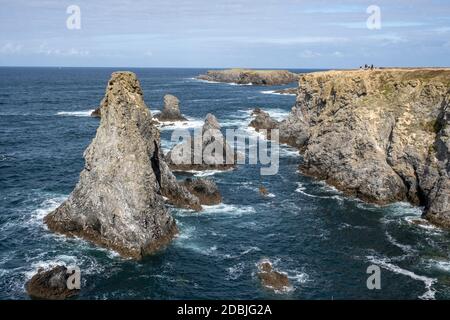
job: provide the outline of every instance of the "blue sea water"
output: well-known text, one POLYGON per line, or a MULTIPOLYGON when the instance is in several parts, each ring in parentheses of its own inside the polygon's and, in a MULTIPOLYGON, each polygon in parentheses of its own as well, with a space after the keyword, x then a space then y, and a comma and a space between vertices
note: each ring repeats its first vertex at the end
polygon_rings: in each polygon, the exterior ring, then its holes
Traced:
MULTIPOLYGON (((49 232, 43 223, 43 217, 65 200, 74 187, 84 163, 82 153, 95 135, 99 120, 89 117, 89 111, 98 106, 111 73, 116 70, 105 68, 0 68, 0 299, 28 299, 23 285, 39 267, 59 263, 80 266, 82 274, 81 299, 408 299, 427 298, 446 299, 450 297, 449 233, 433 227, 414 224, 411 220, 420 218, 421 210, 403 202, 379 208, 348 197, 323 183, 304 176, 297 171, 302 160, 297 151, 286 146, 281 146, 279 174, 260 177, 258 166, 242 165, 233 171, 212 174, 223 195, 223 204, 207 207, 201 214, 171 208, 181 232, 168 248, 139 262, 123 259, 111 251, 97 247, 80 239, 71 239, 49 232), (262 287, 257 276, 257 262, 264 258, 269 258, 277 269, 288 274, 293 286, 291 291, 275 293, 262 287), (381 266, 381 290, 367 290, 367 267, 373 264, 381 266), (263 199, 257 189, 263 184, 272 196, 263 199)), ((246 128, 253 108, 259 106, 279 118, 286 117, 296 97, 275 95, 266 92, 282 87, 256 87, 202 82, 192 78, 206 70, 196 69, 128 69, 137 73, 144 91, 146 102, 152 111, 161 109, 163 96, 168 93, 178 96, 181 101, 181 110, 191 121, 191 126, 200 126, 207 112, 213 112, 225 128, 246 128)), ((162 130, 162 144, 167 151, 169 145, 172 126, 162 130)))

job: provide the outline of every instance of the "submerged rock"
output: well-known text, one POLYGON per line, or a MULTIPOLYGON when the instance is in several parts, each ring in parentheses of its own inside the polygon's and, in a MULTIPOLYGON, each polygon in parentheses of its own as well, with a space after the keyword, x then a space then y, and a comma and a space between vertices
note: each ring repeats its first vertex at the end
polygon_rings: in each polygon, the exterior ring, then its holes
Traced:
POLYGON ((179 109, 179 104, 180 102, 178 98, 172 95, 168 94, 164 96, 164 107, 161 113, 155 115, 155 118, 162 122, 179 121, 186 121, 187 119, 181 115, 181 113, 179 109))
POLYGON ((209 70, 206 74, 196 77, 201 80, 229 83, 259 85, 285 85, 294 82, 298 80, 299 75, 285 70, 261 70, 239 69, 229 69, 225 70, 209 70))
POLYGON ((191 193, 199 198, 202 205, 214 205, 218 204, 222 202, 222 198, 219 190, 216 184, 213 180, 208 179, 196 178, 195 179, 187 178, 183 183, 187 190, 191 193))
POLYGON ((263 286, 269 289, 276 291, 289 291, 292 287, 287 275, 287 274, 279 272, 273 269, 272 263, 268 260, 264 259, 258 263, 257 268, 258 266, 258 276, 263 286))
POLYGON ((68 269, 64 266, 57 266, 49 270, 40 269, 25 285, 27 293, 32 299, 63 300, 76 295, 80 292, 76 289, 68 289, 67 282, 69 278, 68 269))
POLYGON ((450 169, 449 165, 450 135, 450 69, 385 69, 370 71, 336 71, 320 72, 302 75, 300 79, 296 104, 287 119, 280 124, 280 139, 285 139, 302 150, 304 159, 301 169, 303 173, 322 179, 346 193, 374 203, 383 204, 406 200, 425 207, 424 216, 432 222, 441 226, 450 227, 450 169))
POLYGON ((260 186, 259 189, 260 194, 265 197, 269 196, 270 193, 269 192, 264 186, 260 186))
POLYGON ((77 236, 117 251, 123 256, 139 259, 145 255, 150 254, 169 243, 177 231, 175 222, 166 209, 163 196, 175 198, 180 205, 200 210, 201 206, 198 198, 189 193, 185 188, 179 185, 165 162, 161 151, 159 131, 152 120, 150 111, 144 103, 142 90, 135 74, 130 72, 114 72, 109 82, 101 106, 101 121, 95 137, 84 153, 85 165, 75 189, 63 204, 44 218, 50 230, 70 236, 77 236))
POLYGON ((173 147, 166 156, 166 160, 172 170, 181 171, 189 171, 193 170, 197 171, 206 170, 227 170, 235 167, 238 155, 234 151, 228 144, 220 130, 220 125, 215 116, 211 114, 207 114, 201 133, 197 138, 196 137, 187 139, 183 142, 173 147))

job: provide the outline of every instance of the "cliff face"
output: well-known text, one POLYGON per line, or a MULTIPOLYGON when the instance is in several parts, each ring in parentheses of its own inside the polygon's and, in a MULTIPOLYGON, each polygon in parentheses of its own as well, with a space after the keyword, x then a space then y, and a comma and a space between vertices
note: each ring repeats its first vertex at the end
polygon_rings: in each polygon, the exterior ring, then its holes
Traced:
POLYGON ((130 72, 118 72, 113 74, 107 86, 106 93, 101 105, 101 121, 95 137, 84 153, 85 165, 78 183, 66 202, 45 218, 45 222, 51 230, 68 235, 81 237, 100 245, 114 249, 124 256, 140 259, 144 255, 153 252, 168 243, 177 231, 175 222, 166 209, 163 196, 176 199, 180 206, 201 209, 199 199, 178 183, 166 164, 161 152, 159 131, 153 123, 150 111, 144 103, 141 87, 135 75, 130 72))
POLYGON ((300 76, 297 102, 288 118, 280 124, 280 139, 299 147, 304 152, 304 163, 301 168, 304 173, 323 179, 347 193, 368 201, 381 204, 402 200, 408 200, 415 204, 425 206, 425 217, 437 224, 450 227, 450 167, 449 163, 450 137, 450 70, 438 69, 388 69, 371 71, 336 71, 313 73, 300 76))
POLYGON ((294 82, 298 80, 298 75, 286 70, 260 70, 238 69, 228 69, 226 70, 211 70, 206 73, 208 74, 200 75, 196 78, 203 80, 219 82, 243 84, 262 85, 282 85, 294 82))

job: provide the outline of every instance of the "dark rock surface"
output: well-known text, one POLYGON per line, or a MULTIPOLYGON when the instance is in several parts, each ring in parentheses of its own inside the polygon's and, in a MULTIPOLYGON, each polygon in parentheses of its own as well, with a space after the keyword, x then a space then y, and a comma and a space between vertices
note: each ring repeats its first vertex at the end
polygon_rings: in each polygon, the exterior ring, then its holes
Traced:
POLYGON ((179 121, 184 121, 188 120, 184 117, 183 117, 180 111, 179 106, 180 102, 178 98, 172 95, 168 94, 164 96, 164 105, 163 109, 160 114, 155 115, 155 118, 162 122, 179 121))
POLYGON ((384 69, 372 71, 331 71, 301 75, 296 104, 288 118, 280 124, 280 139, 286 140, 303 151, 304 161, 301 169, 304 173, 324 180, 346 193, 374 203, 383 204, 406 200, 425 207, 424 216, 435 224, 450 228, 450 182, 449 177, 450 123, 449 109, 450 101, 450 69, 384 69))
POLYGON ((99 107, 93 111, 90 116, 93 117, 101 118, 99 117, 101 117, 101 113, 100 108, 102 107, 99 107))
POLYGON ((62 300, 77 295, 80 291, 76 289, 68 290, 67 281, 70 275, 67 272, 67 268, 64 266, 57 266, 49 270, 39 270, 25 285, 27 293, 31 298, 35 299, 58 300, 62 300))
POLYGON ((229 146, 220 130, 220 125, 215 116, 211 114, 207 114, 202 130, 201 140, 197 143, 195 139, 190 139, 173 147, 165 157, 168 164, 172 170, 181 171, 189 171, 193 170, 197 171, 208 170, 226 170, 236 167, 237 156, 233 149, 229 146))
POLYGON ((270 133, 272 129, 278 129, 279 125, 279 122, 271 117, 268 113, 264 111, 259 108, 255 108, 252 113, 252 116, 255 118, 250 122, 249 126, 252 127, 258 132, 262 130, 266 130, 267 137, 270 139, 271 138, 271 134, 270 133))
POLYGON ((70 236, 77 236, 117 251, 123 256, 139 259, 165 246, 177 232, 175 221, 167 211, 163 196, 176 199, 179 206, 201 210, 199 199, 191 194, 183 187, 179 185, 165 162, 161 151, 159 131, 152 120, 151 113, 144 102, 141 87, 134 73, 128 72, 115 72, 107 85, 106 93, 101 105, 101 121, 95 137, 84 153, 85 167, 74 190, 63 204, 44 218, 50 230, 70 236))
POLYGON ((258 263, 258 276, 263 286, 269 289, 277 291, 288 291, 292 287, 287 275, 278 271, 274 270, 272 263, 268 260, 264 259, 258 263))
POLYGON ((214 205, 218 204, 222 202, 222 198, 219 190, 216 184, 213 180, 209 179, 197 178, 192 179, 188 178, 182 183, 190 193, 198 197, 202 205, 214 205))

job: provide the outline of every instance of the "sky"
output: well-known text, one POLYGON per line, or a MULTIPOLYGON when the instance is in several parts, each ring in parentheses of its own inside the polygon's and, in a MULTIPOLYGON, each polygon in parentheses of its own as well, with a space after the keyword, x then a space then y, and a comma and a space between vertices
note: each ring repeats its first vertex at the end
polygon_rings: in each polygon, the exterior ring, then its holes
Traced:
POLYGON ((137 67, 194 67, 307 68, 354 68, 367 63, 377 66, 450 66, 450 0, 239 0, 111 0, 107 1, 85 0, 0 0, 0 66, 137 67))

